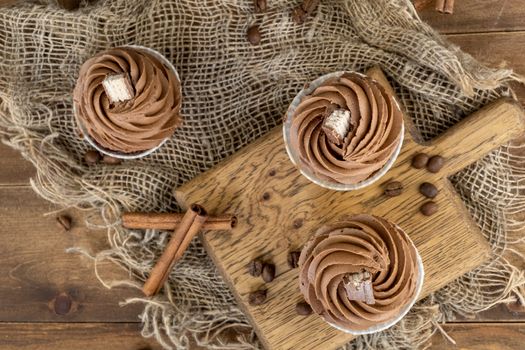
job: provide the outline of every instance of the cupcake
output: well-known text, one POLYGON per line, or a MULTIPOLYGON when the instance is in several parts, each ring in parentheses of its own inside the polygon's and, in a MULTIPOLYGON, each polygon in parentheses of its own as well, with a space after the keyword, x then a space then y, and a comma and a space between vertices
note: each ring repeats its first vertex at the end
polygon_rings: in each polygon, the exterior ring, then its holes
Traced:
POLYGON ((81 68, 73 96, 76 118, 87 139, 99 150, 110 155, 142 155, 156 148, 172 135, 181 122, 180 110, 181 104, 181 86, 176 71, 164 57, 155 51, 147 48, 130 46, 110 49, 100 53, 86 61, 81 68))
POLYGON ((340 72, 330 74, 313 82, 310 88, 301 92, 290 107, 285 125, 285 136, 288 152, 292 160, 306 176, 315 182, 335 184, 334 189, 347 189, 360 188, 358 185, 382 175, 395 160, 400 149, 403 135, 403 118, 400 109, 393 96, 386 91, 380 84, 368 77, 357 73, 340 72))
POLYGON ((302 250, 299 261, 300 290, 306 301, 318 315, 334 327, 355 334, 372 333, 389 327, 406 314, 417 298, 422 286, 423 274, 421 261, 415 247, 409 238, 400 228, 384 219, 376 216, 361 214, 336 224, 322 227, 302 250))

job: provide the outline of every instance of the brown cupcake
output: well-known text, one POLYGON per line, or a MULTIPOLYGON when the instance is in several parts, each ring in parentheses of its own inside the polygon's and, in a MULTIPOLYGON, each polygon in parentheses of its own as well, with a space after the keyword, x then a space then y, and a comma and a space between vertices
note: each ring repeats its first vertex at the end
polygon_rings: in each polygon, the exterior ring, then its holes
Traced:
POLYGON ((363 75, 355 73, 344 73, 338 77, 328 79, 300 101, 291 118, 289 144, 298 152, 301 164, 321 179, 341 184, 357 184, 371 177, 382 168, 392 158, 402 139, 403 118, 399 107, 392 96, 377 82, 363 75))
POLYGON ((396 226, 384 219, 376 216, 362 214, 354 216, 348 220, 320 228, 316 234, 304 247, 299 260, 300 274, 300 289, 305 299, 316 313, 320 315, 329 323, 345 330, 365 330, 375 325, 387 322, 396 318, 404 307, 413 302, 418 291, 417 287, 419 275, 416 250, 406 234, 396 226), (370 276, 369 282, 365 281, 358 288, 370 283, 373 302, 362 300, 351 300, 352 277, 364 275, 370 276))
POLYGON ((100 146, 105 149, 126 154, 140 152, 154 148, 170 137, 181 123, 180 109, 181 105, 180 82, 174 70, 163 62, 155 55, 145 49, 130 47, 117 47, 100 53, 88 60, 82 65, 74 92, 74 101, 77 120, 92 139, 100 146), (127 74, 133 93, 133 98, 124 102, 112 103, 107 95, 103 85, 104 78, 114 75, 127 74))

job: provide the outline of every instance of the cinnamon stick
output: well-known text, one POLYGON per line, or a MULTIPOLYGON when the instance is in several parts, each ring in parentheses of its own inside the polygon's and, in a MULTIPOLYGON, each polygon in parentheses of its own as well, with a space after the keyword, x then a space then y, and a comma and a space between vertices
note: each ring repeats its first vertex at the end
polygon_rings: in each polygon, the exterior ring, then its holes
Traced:
POLYGON ((437 0, 436 3, 436 10, 442 13, 451 14, 453 13, 454 7, 454 0, 437 0))
POLYGON ((182 256, 185 250, 195 235, 199 232, 207 218, 206 210, 201 206, 193 203, 190 208, 184 215, 180 223, 155 266, 153 268, 148 279, 143 287, 143 291, 146 296, 150 296, 155 294, 160 290, 167 279, 171 270, 175 264, 182 256))
POLYGON ((444 13, 449 14, 453 14, 454 8, 454 1, 456 0, 446 0, 445 3, 444 9, 444 13))
MULTIPOLYGON (((126 212, 122 214, 122 224, 125 228, 132 229, 149 229, 172 230, 179 226, 183 218, 184 214, 180 213, 156 213, 134 212, 126 212)), ((235 227, 237 223, 237 217, 231 214, 224 214, 216 216, 209 216, 201 229, 205 230, 229 230, 235 227)))
POLYGON ((435 0, 414 0, 413 3, 415 8, 418 12, 426 8, 431 5, 431 3, 435 0))

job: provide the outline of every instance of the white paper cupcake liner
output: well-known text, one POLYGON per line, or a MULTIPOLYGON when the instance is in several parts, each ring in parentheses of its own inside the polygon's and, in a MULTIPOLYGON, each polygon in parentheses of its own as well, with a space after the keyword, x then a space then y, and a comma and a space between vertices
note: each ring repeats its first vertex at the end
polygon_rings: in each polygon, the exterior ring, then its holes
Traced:
MULTIPOLYGON (((76 111, 75 104, 72 104, 76 122, 84 137, 85 141, 102 154, 105 154, 116 158, 125 160, 142 158, 154 152, 162 146, 170 137, 167 137, 156 146, 150 149, 139 152, 125 153, 112 150, 105 148, 90 136, 80 120, 76 116, 76 111)), ((146 47, 138 45, 124 45, 118 47, 126 47, 144 51, 160 60, 165 66, 172 70, 179 82, 179 94, 182 102, 182 84, 178 72, 170 61, 156 50, 146 47)))
MULTIPOLYGON (((311 93, 328 79, 337 78, 346 73, 358 74, 371 80, 371 78, 360 73, 347 71, 339 71, 324 75, 316 79, 298 93, 289 106, 283 126, 283 135, 287 153, 291 161, 300 172, 304 176, 313 183, 325 188, 338 191, 348 191, 360 189, 370 185, 378 180, 385 175, 395 162, 401 150, 404 138, 404 121, 401 127, 401 134, 400 141, 392 155, 384 166, 370 177, 356 184, 344 184, 324 179, 318 176, 305 164, 301 160, 297 151, 290 144, 290 136, 292 119, 296 109, 303 98, 311 93)), ((399 107, 395 97, 393 102, 399 107)), ((379 84, 376 80, 372 80, 379 84)))

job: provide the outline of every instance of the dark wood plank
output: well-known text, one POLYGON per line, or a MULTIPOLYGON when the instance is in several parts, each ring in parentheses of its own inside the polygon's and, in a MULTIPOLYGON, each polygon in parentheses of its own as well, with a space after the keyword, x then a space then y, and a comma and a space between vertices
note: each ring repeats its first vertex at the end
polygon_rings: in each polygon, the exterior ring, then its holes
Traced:
MULTIPOLYGON (((512 33, 493 33, 448 35, 447 38, 456 45, 460 46, 462 50, 470 54, 475 58, 484 63, 492 67, 504 67, 511 68, 518 74, 525 76, 525 60, 523 60, 523 47, 525 47, 525 32, 516 32, 512 33)), ((525 104, 525 85, 515 83, 513 86, 522 104, 525 104)), ((523 7, 525 12, 525 5, 523 7)))
POLYGON ((450 15, 442 14, 436 11, 434 5, 435 1, 419 12, 421 18, 428 23, 434 28, 443 33, 462 33, 483 32, 506 31, 516 31, 525 29, 525 22, 523 19, 525 15, 525 8, 523 0, 455 0, 454 14, 450 15))
POLYGON ((432 350, 464 349, 489 350, 516 350, 524 348, 525 340, 525 324, 521 323, 478 323, 474 324, 448 324, 443 326, 444 330, 457 342, 455 347, 438 332, 432 337, 432 350))
MULTIPOLYGON (((106 230, 90 231, 84 226, 82 216, 72 211, 75 227, 67 233, 55 223, 55 215, 44 216, 44 213, 58 209, 39 197, 29 187, 0 187, 0 197, 2 201, 0 208, 0 284, 0 321, 17 322, 31 321, 64 322, 131 322, 138 321, 137 316, 142 308, 141 304, 121 308, 118 303, 128 297, 138 296, 141 292, 126 288, 110 290, 103 287, 95 277, 92 261, 78 254, 65 253, 67 247, 82 246, 91 251, 98 251, 106 248, 106 230)), ((103 270, 105 276, 119 279, 125 277, 120 269, 113 266, 103 270)))
POLYGON ((21 1, 22 0, 0 0, 0 7, 2 6, 6 6, 14 4, 21 1))
POLYGON ((29 185, 29 179, 36 174, 36 170, 31 163, 23 158, 19 152, 6 145, 0 143, 0 185, 29 185))
POLYGON ((78 349, 101 350, 160 350, 161 346, 152 338, 146 339, 140 335, 140 325, 136 323, 72 323, 68 324, 60 323, 0 323, 0 348, 7 350, 35 350, 65 350, 78 349))
MULTIPOLYGON (((507 33, 493 33, 471 34, 461 34, 447 35, 447 38, 452 42, 460 46, 463 51, 469 53, 482 62, 494 67, 497 67, 503 64, 507 67, 512 68, 518 73, 525 74, 525 63, 523 59, 523 48, 525 44, 525 32, 509 32, 507 33)), ((525 6, 522 6, 524 12, 523 16, 525 16, 525 6)), ((521 22, 525 25, 525 21, 521 22)))

